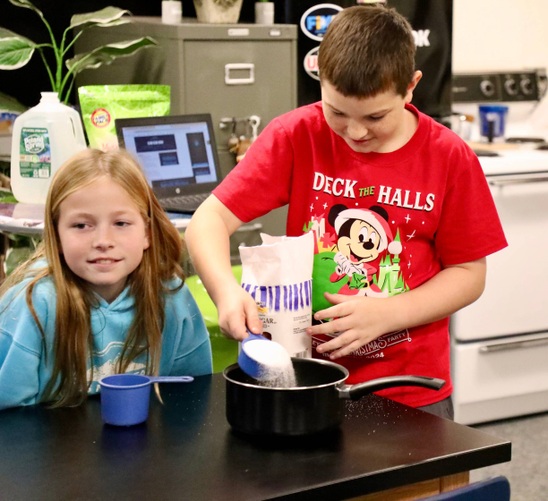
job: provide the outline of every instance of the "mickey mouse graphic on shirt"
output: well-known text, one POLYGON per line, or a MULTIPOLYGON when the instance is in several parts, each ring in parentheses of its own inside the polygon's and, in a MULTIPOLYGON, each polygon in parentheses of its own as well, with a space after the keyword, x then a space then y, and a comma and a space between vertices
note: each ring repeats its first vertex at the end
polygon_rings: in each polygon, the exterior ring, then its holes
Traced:
POLYGON ((342 294, 359 294, 369 296, 387 296, 372 280, 378 268, 370 264, 378 259, 380 254, 386 250, 392 254, 397 255, 401 253, 402 247, 400 241, 394 241, 388 222, 388 214, 381 206, 374 206, 367 209, 350 209, 343 205, 335 205, 329 212, 328 221, 335 230, 337 237, 336 251, 334 260, 337 265, 331 277, 331 282, 337 282, 346 276, 348 281, 338 292, 342 294))
MULTIPOLYGON (((383 207, 375 205, 368 208, 349 208, 342 204, 336 204, 328 211, 314 216, 309 227, 317 236, 317 252, 314 257, 312 301, 312 312, 328 308, 332 305, 325 296, 325 292, 348 295, 374 297, 389 297, 409 290, 399 264, 403 250, 398 229, 392 230, 388 220, 388 212, 383 207)), ((347 357, 353 358, 384 358, 389 347, 396 344, 412 341, 407 328, 400 331, 387 333, 360 348, 347 357)), ((331 333, 312 337, 312 349, 339 333, 331 333)), ((329 356, 323 353, 320 358, 329 356)))
POLYGON ((329 212, 328 221, 335 230, 337 237, 336 251, 334 260, 337 265, 331 277, 331 282, 339 282, 343 277, 347 277, 347 282, 338 292, 342 294, 355 294, 384 297, 388 296, 373 282, 373 276, 379 269, 371 264, 378 259, 380 254, 385 250, 394 255, 399 255, 402 249, 401 242, 393 240, 392 233, 388 224, 388 214, 381 206, 374 206, 367 209, 350 209, 343 205, 335 205, 329 212))
MULTIPOLYGON (((395 262, 399 263, 398 255, 403 251, 399 237, 395 239, 388 223, 388 215, 385 209, 379 206, 373 206, 369 208, 348 208, 341 203, 332 207, 327 216, 327 221, 335 231, 335 245, 327 252, 320 252, 315 256, 314 271, 314 280, 317 286, 313 296, 313 310, 317 311, 329 306, 322 294, 326 291, 333 293, 381 297, 386 297, 390 294, 378 286, 379 276, 379 263, 385 256, 385 251, 395 257, 395 262)), ((394 264, 391 260, 390 266, 397 276, 399 269, 394 271, 394 264)))

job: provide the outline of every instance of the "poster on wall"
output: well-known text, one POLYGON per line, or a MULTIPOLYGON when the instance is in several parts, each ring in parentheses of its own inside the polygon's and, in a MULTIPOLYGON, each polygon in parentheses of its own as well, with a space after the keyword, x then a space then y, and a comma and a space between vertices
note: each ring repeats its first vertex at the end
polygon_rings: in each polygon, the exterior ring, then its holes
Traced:
POLYGON ((331 21, 343 8, 355 5, 355 0, 336 0, 332 1, 304 0, 285 0, 284 8, 285 22, 291 24, 296 24, 298 28, 297 78, 298 88, 298 104, 303 105, 319 101, 321 97, 317 65, 317 57, 319 46, 325 32, 331 21))

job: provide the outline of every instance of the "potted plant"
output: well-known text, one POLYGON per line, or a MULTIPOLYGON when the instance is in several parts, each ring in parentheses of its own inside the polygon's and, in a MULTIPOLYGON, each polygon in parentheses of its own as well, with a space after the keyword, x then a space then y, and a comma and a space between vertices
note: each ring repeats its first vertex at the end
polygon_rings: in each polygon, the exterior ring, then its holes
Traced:
POLYGON ((9 0, 14 6, 30 9, 38 15, 48 31, 50 38, 49 43, 35 43, 29 39, 4 28, 0 28, 0 70, 15 70, 27 64, 37 51, 44 63, 50 82, 52 90, 57 93, 61 102, 67 102, 74 84, 74 77, 84 69, 97 68, 105 64, 109 64, 118 57, 129 56, 143 48, 158 44, 152 38, 146 37, 100 46, 88 52, 69 57, 71 49, 75 42, 84 31, 93 26, 105 28, 131 22, 128 18, 129 11, 113 7, 107 7, 98 11, 73 15, 70 24, 64 31, 60 40, 56 39, 51 27, 41 10, 34 6, 30 0, 9 0), (51 66, 45 56, 45 52, 52 50, 56 60, 51 66))
POLYGON ((194 4, 198 21, 205 23, 237 23, 239 19, 241 9, 243 0, 194 0, 194 4))

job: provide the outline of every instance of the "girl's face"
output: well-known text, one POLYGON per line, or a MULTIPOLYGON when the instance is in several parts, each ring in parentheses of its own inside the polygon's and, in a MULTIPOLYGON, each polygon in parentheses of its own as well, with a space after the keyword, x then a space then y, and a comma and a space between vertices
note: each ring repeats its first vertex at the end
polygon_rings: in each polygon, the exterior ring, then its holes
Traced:
POLYGON ((335 87, 326 80, 321 83, 323 113, 328 124, 335 133, 344 139, 350 148, 359 153, 386 153, 394 151, 403 146, 414 133, 416 126, 414 115, 406 111, 405 106, 412 98, 412 92, 423 74, 416 72, 415 77, 409 87, 407 94, 403 97, 394 91, 387 91, 369 98, 359 98, 345 96, 337 91, 335 87))
POLYGON ((109 302, 113 301, 125 287, 128 276, 140 265, 144 251, 150 246, 147 228, 138 208, 125 190, 108 176, 103 176, 92 183, 69 195, 60 205, 60 213, 58 228, 61 251, 70 270, 91 285, 92 290, 109 302))

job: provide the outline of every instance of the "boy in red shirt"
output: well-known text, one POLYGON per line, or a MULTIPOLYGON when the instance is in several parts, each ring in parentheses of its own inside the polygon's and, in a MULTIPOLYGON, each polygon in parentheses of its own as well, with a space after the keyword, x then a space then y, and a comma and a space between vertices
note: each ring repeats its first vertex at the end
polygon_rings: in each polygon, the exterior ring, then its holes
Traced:
POLYGON ((221 330, 238 341, 246 337, 246 327, 259 334, 262 329, 254 300, 235 282, 230 265, 229 237, 240 225, 288 203, 287 236, 297 236, 312 230, 316 243, 313 279, 315 324, 309 328, 315 357, 327 357, 350 369, 349 384, 385 376, 415 374, 445 379, 448 383, 438 392, 418 387, 399 387, 381 391, 379 395, 447 417, 452 417, 450 361, 449 316, 477 299, 485 289, 486 256, 507 246, 488 185, 476 155, 455 133, 417 110, 411 103, 413 92, 423 75, 414 68, 415 45, 409 23, 392 8, 357 6, 342 10, 331 23, 321 43, 318 62, 323 100, 277 117, 265 128, 243 159, 194 215, 185 236, 195 266, 217 307, 221 330))

